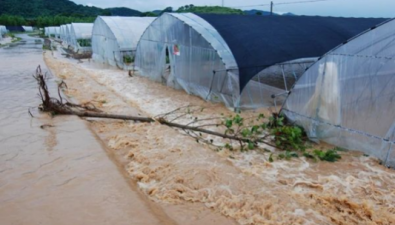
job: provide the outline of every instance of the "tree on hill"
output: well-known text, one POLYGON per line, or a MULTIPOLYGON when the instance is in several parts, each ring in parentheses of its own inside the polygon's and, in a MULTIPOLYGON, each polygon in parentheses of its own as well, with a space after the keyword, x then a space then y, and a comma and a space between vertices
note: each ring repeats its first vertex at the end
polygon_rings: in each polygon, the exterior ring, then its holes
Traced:
POLYGON ((244 13, 242 10, 238 9, 231 8, 227 7, 215 6, 198 6, 190 5, 186 5, 181 7, 175 12, 183 13, 188 12, 196 13, 200 13, 205 14, 203 13, 212 14, 236 14, 243 15, 244 13))
POLYGON ((118 7, 114 8, 108 8, 104 10, 108 11, 110 16, 141 16, 142 14, 142 12, 132 9, 124 7, 118 7))
POLYGON ((141 15, 141 17, 156 17, 159 15, 153 12, 143 12, 141 15))
POLYGON ((77 16, 90 17, 105 14, 105 10, 100 8, 80 5, 78 5, 71 1, 67 0, 4 0, 0 0, 0 14, 6 14, 20 16, 30 19, 35 18, 39 16, 55 16, 61 14, 68 16, 79 15, 77 16))
POLYGON ((173 8, 172 7, 168 7, 161 11, 162 12, 158 15, 161 15, 165 13, 169 13, 173 12, 173 8))

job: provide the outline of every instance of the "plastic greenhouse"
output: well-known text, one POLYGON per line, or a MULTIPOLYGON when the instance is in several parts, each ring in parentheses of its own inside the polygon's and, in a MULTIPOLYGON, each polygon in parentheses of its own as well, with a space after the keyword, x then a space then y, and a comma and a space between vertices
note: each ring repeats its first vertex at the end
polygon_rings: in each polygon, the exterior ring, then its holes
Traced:
POLYGON ((25 32, 33 32, 33 27, 29 26, 22 26, 25 32))
POLYGON ((55 37, 56 33, 56 27, 46 27, 45 30, 45 35, 49 37, 55 37))
POLYGON ((65 35, 66 29, 66 25, 61 25, 60 28, 60 39, 63 41, 65 41, 65 35))
POLYGON ((109 64, 110 65, 115 66, 121 69, 128 70, 132 69, 132 67, 138 42, 140 39, 142 34, 155 18, 145 17, 108 17, 100 16, 95 20, 92 35, 92 57, 96 62, 109 64))
POLYGON ((55 32, 54 31, 55 38, 59 39, 57 38, 60 38, 60 27, 56 26, 55 28, 54 26, 55 32))
POLYGON ((142 75, 176 88, 182 88, 187 92, 215 102, 224 102, 229 108, 254 108, 272 106, 275 100, 281 103, 281 97, 285 100, 286 94, 307 67, 315 61, 314 57, 318 57, 350 38, 375 25, 381 23, 384 19, 367 19, 297 16, 299 17, 265 16, 216 15, 176 14, 168 13, 159 17, 147 28, 138 45, 136 55, 135 66, 142 75))
POLYGON ((391 20, 352 39, 348 42, 336 48, 325 55, 305 72, 303 76, 299 79, 285 103, 282 111, 290 120, 295 122, 304 128, 310 138, 324 141, 342 147, 353 150, 361 150, 367 154, 380 158, 388 166, 395 167, 395 28, 395 20, 391 20))
POLYGON ((71 29, 71 24, 66 24, 64 28, 64 31, 63 44, 67 46, 70 45, 70 41, 71 29))
POLYGON ((0 26, 0 41, 3 37, 3 34, 4 36, 7 32, 7 30, 5 26, 1 25, 0 26))
POLYGON ((68 44, 72 47, 75 52, 91 52, 92 48, 91 45, 91 41, 93 25, 92 23, 72 23, 70 27, 68 40, 68 44))

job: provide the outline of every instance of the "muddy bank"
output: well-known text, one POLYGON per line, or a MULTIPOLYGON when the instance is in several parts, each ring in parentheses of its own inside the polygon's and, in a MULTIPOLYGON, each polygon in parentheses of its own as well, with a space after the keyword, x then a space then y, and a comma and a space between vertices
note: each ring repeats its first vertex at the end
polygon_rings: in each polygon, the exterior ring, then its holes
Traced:
MULTIPOLYGON (((201 223, 200 219, 194 208, 203 206, 202 211, 211 212, 215 219, 221 214, 235 220, 241 224, 392 224, 395 219, 395 172, 380 166, 376 160, 356 153, 342 153, 343 160, 336 163, 319 162, 315 163, 302 158, 289 161, 276 161, 272 163, 268 161, 269 153, 252 151, 246 152, 215 151, 176 130, 153 123, 149 124, 102 120, 90 120, 91 128, 107 146, 142 191, 151 199, 161 205, 167 205, 166 211, 173 219, 182 214, 173 208, 184 209, 185 221, 193 217, 201 223)), ((66 93, 80 102, 93 100, 97 107, 112 113, 128 113, 132 115, 158 115, 188 104, 198 105, 208 108, 198 116, 215 117, 222 113, 231 114, 223 105, 207 103, 196 97, 188 95, 181 91, 174 90, 140 77, 128 77, 127 72, 101 67, 87 61, 74 61, 55 55, 46 54, 45 59, 48 65, 57 76, 65 80, 71 89, 66 93)), ((230 224, 223 220, 217 224, 230 224)))

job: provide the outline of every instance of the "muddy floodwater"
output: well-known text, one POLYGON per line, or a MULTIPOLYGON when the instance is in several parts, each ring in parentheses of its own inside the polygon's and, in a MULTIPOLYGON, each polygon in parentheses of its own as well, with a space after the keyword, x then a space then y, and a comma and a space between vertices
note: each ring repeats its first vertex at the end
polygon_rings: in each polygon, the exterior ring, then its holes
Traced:
MULTIPOLYGON (((52 117, 36 110, 40 100, 37 94, 37 85, 32 76, 39 63, 48 74, 51 93, 56 93, 56 83, 62 80, 68 84, 63 94, 71 101, 78 103, 89 103, 106 113, 140 116, 153 116, 169 112, 177 108, 192 104, 206 109, 193 113, 193 117, 212 118, 233 113, 220 104, 213 104, 179 90, 172 89, 138 76, 129 77, 127 72, 94 63, 90 60, 76 60, 65 57, 59 44, 55 44, 57 50, 43 52, 40 39, 23 36, 23 42, 0 50, 0 144, 0 224, 134 224, 162 224, 203 225, 254 224, 345 224, 388 225, 395 224, 395 172, 380 165, 376 159, 353 152, 341 152, 342 159, 337 163, 315 162, 303 157, 289 160, 269 160, 271 153, 266 151, 217 151, 210 146, 198 142, 181 131, 155 123, 147 123, 102 119, 83 119, 67 116, 52 117), (31 106, 31 112, 34 118, 27 113, 31 106)), ((266 109, 258 112, 242 112, 243 117, 256 116, 260 113, 271 114, 266 109)), ((211 137, 216 144, 224 141, 220 138, 211 137)), ((325 143, 313 148, 326 148, 325 143)))
MULTIPOLYGON (((154 206, 138 191, 134 184, 127 181, 119 168, 108 156, 106 152, 88 128, 84 121, 73 117, 60 117, 52 118, 37 111, 39 100, 37 93, 37 85, 32 76, 37 66, 41 65, 43 70, 47 71, 43 58, 41 40, 23 35, 23 41, 6 48, 0 48, 0 92, 1 96, 0 105, 0 224, 5 225, 22 224, 37 225, 82 224, 175 224, 161 209, 154 206), (34 119, 29 115, 27 110, 31 107, 36 107, 31 109, 34 119)), ((55 90, 55 80, 49 75, 50 90, 55 90)))

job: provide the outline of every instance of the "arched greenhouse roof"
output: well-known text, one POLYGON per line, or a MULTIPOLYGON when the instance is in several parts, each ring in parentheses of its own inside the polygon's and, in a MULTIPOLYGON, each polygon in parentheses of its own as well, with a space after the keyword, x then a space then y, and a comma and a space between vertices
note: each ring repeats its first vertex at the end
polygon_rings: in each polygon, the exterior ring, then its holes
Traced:
POLYGON ((99 21, 104 23, 107 27, 109 32, 108 36, 113 35, 113 38, 115 38, 119 45, 120 50, 135 50, 136 47, 142 35, 145 30, 155 19, 154 17, 130 17, 108 16, 100 16, 95 20, 95 24, 99 25, 99 21))
POLYGON ((330 51, 308 69, 297 82, 284 105, 282 111, 291 121, 303 127, 310 138, 326 141, 331 144, 352 150, 362 151, 366 154, 377 157, 388 166, 395 167, 395 94, 394 90, 395 82, 395 20, 390 20, 378 26, 359 35, 330 51))
POLYGON ((46 34, 49 35, 55 35, 56 33, 56 29, 57 27, 52 26, 50 27, 46 27, 46 34))
POLYGON ((72 23, 70 26, 70 31, 71 38, 76 39, 90 39, 92 35, 93 23, 72 23))
POLYGON ((217 30, 230 48, 237 62, 239 72, 240 86, 240 92, 254 76, 262 70, 275 64, 302 58, 315 57, 322 55, 352 37, 378 24, 382 23, 385 19, 377 18, 346 18, 324 17, 300 16, 254 16, 232 15, 199 14, 199 16, 205 20, 217 30))
POLYGON ((32 32, 33 31, 33 27, 31 26, 22 26, 25 32, 32 32))
POLYGON ((6 33, 7 33, 7 31, 6 26, 0 25, 0 35, 2 35, 6 33))

